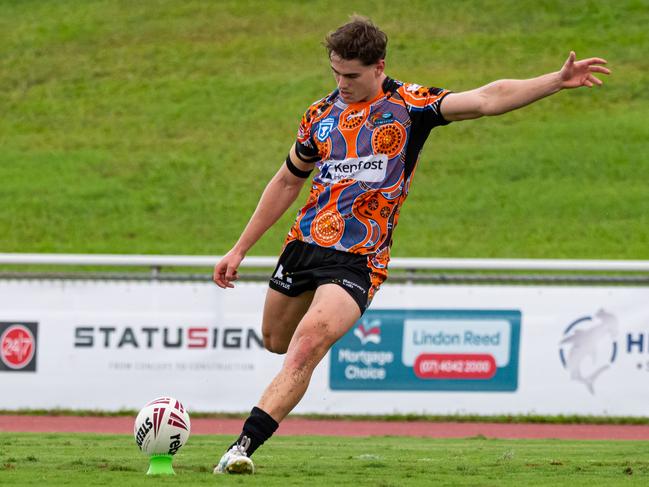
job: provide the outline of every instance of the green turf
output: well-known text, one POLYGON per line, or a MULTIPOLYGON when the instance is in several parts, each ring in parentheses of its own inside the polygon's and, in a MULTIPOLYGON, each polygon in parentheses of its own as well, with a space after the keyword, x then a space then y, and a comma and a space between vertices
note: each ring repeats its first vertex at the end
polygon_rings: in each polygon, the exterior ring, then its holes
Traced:
MULTIPOLYGON (((104 0, 0 1, 0 252, 37 252, 217 254, 227 251, 243 228, 265 184, 284 159, 305 107, 335 87, 321 43, 324 34, 344 22, 352 11, 369 15, 389 34, 388 73, 397 78, 459 90, 472 88, 498 78, 524 78, 559 69, 571 48, 580 56, 607 57, 614 72, 603 88, 561 93, 512 115, 456 124, 435 130, 428 143, 395 237, 394 256, 613 258, 649 259, 649 200, 646 185, 649 175, 649 56, 649 0, 505 0, 436 2, 417 0, 398 2, 387 0, 332 2, 159 0, 142 2, 104 0)), ((256 255, 276 255, 295 212, 291 210, 251 252, 256 255)))
POLYGON ((499 440, 476 438, 446 440, 394 437, 359 438, 313 437, 276 437, 255 454, 257 475, 250 477, 215 477, 210 473, 218 455, 232 438, 213 436, 194 436, 173 460, 177 476, 172 478, 146 478, 147 459, 139 453, 131 436, 72 434, 25 434, 3 433, 0 448, 0 485, 173 485, 263 485, 267 487, 293 485, 328 486, 523 486, 585 486, 646 485, 649 475, 649 456, 644 442, 622 441, 499 440))

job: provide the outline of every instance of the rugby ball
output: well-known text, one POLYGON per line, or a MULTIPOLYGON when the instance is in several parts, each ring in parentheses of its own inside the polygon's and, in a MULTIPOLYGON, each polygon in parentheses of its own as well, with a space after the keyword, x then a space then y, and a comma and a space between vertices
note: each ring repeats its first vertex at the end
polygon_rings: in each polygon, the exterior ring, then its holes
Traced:
POLYGON ((135 421, 134 428, 134 435, 136 443, 141 451, 148 455, 174 455, 188 440, 190 433, 190 420, 189 415, 180 401, 170 397, 160 397, 149 402, 141 409, 135 421))

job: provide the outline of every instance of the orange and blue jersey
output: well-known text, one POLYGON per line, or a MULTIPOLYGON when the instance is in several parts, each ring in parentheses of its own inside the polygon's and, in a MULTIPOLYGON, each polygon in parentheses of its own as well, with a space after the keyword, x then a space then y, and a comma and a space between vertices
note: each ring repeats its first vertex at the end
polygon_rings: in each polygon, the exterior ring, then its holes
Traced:
POLYGON ((440 104, 449 91, 438 88, 426 87, 386 78, 378 96, 368 102, 345 104, 337 90, 310 106, 303 117, 298 132, 296 150, 302 155, 309 158, 317 157, 316 167, 320 170, 313 179, 310 194, 306 203, 299 212, 284 244, 295 240, 351 253, 367 255, 373 286, 377 287, 386 277, 393 231, 397 224, 400 209, 406 197, 421 150, 431 130, 436 126, 449 124, 441 115, 440 104))

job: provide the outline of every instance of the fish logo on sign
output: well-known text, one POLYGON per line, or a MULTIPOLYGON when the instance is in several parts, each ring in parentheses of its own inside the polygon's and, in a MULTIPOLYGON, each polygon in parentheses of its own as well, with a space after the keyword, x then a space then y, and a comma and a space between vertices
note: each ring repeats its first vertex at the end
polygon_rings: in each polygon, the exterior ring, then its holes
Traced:
POLYGON ((364 320, 356 329, 355 329, 353 333, 360 341, 363 346, 368 343, 379 344, 381 343, 381 324, 380 320, 375 320, 368 321, 364 320))
POLYGON ((617 345, 615 338, 618 332, 618 320, 614 315, 600 308, 593 317, 589 316, 580 318, 569 325, 564 332, 564 337, 560 342, 560 348, 559 352, 561 361, 565 369, 569 371, 571 379, 584 384, 590 393, 594 395, 594 382, 602 373, 606 371, 615 360, 617 353, 617 345), (567 352, 563 349, 568 348, 567 352))
POLYGON ((335 123, 335 119, 332 117, 328 117, 321 121, 319 125, 317 137, 320 142, 324 142, 328 137, 335 123))

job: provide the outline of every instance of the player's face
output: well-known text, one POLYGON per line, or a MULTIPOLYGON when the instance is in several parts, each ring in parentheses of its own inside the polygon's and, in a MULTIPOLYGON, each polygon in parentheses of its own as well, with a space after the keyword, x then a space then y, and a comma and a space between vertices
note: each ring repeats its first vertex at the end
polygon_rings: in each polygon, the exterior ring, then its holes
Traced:
POLYGON ((384 60, 380 60, 377 64, 367 66, 357 59, 349 60, 344 59, 332 52, 330 60, 333 73, 341 96, 344 102, 349 103, 355 103, 371 100, 377 93, 380 87, 381 82, 384 69, 384 60))

